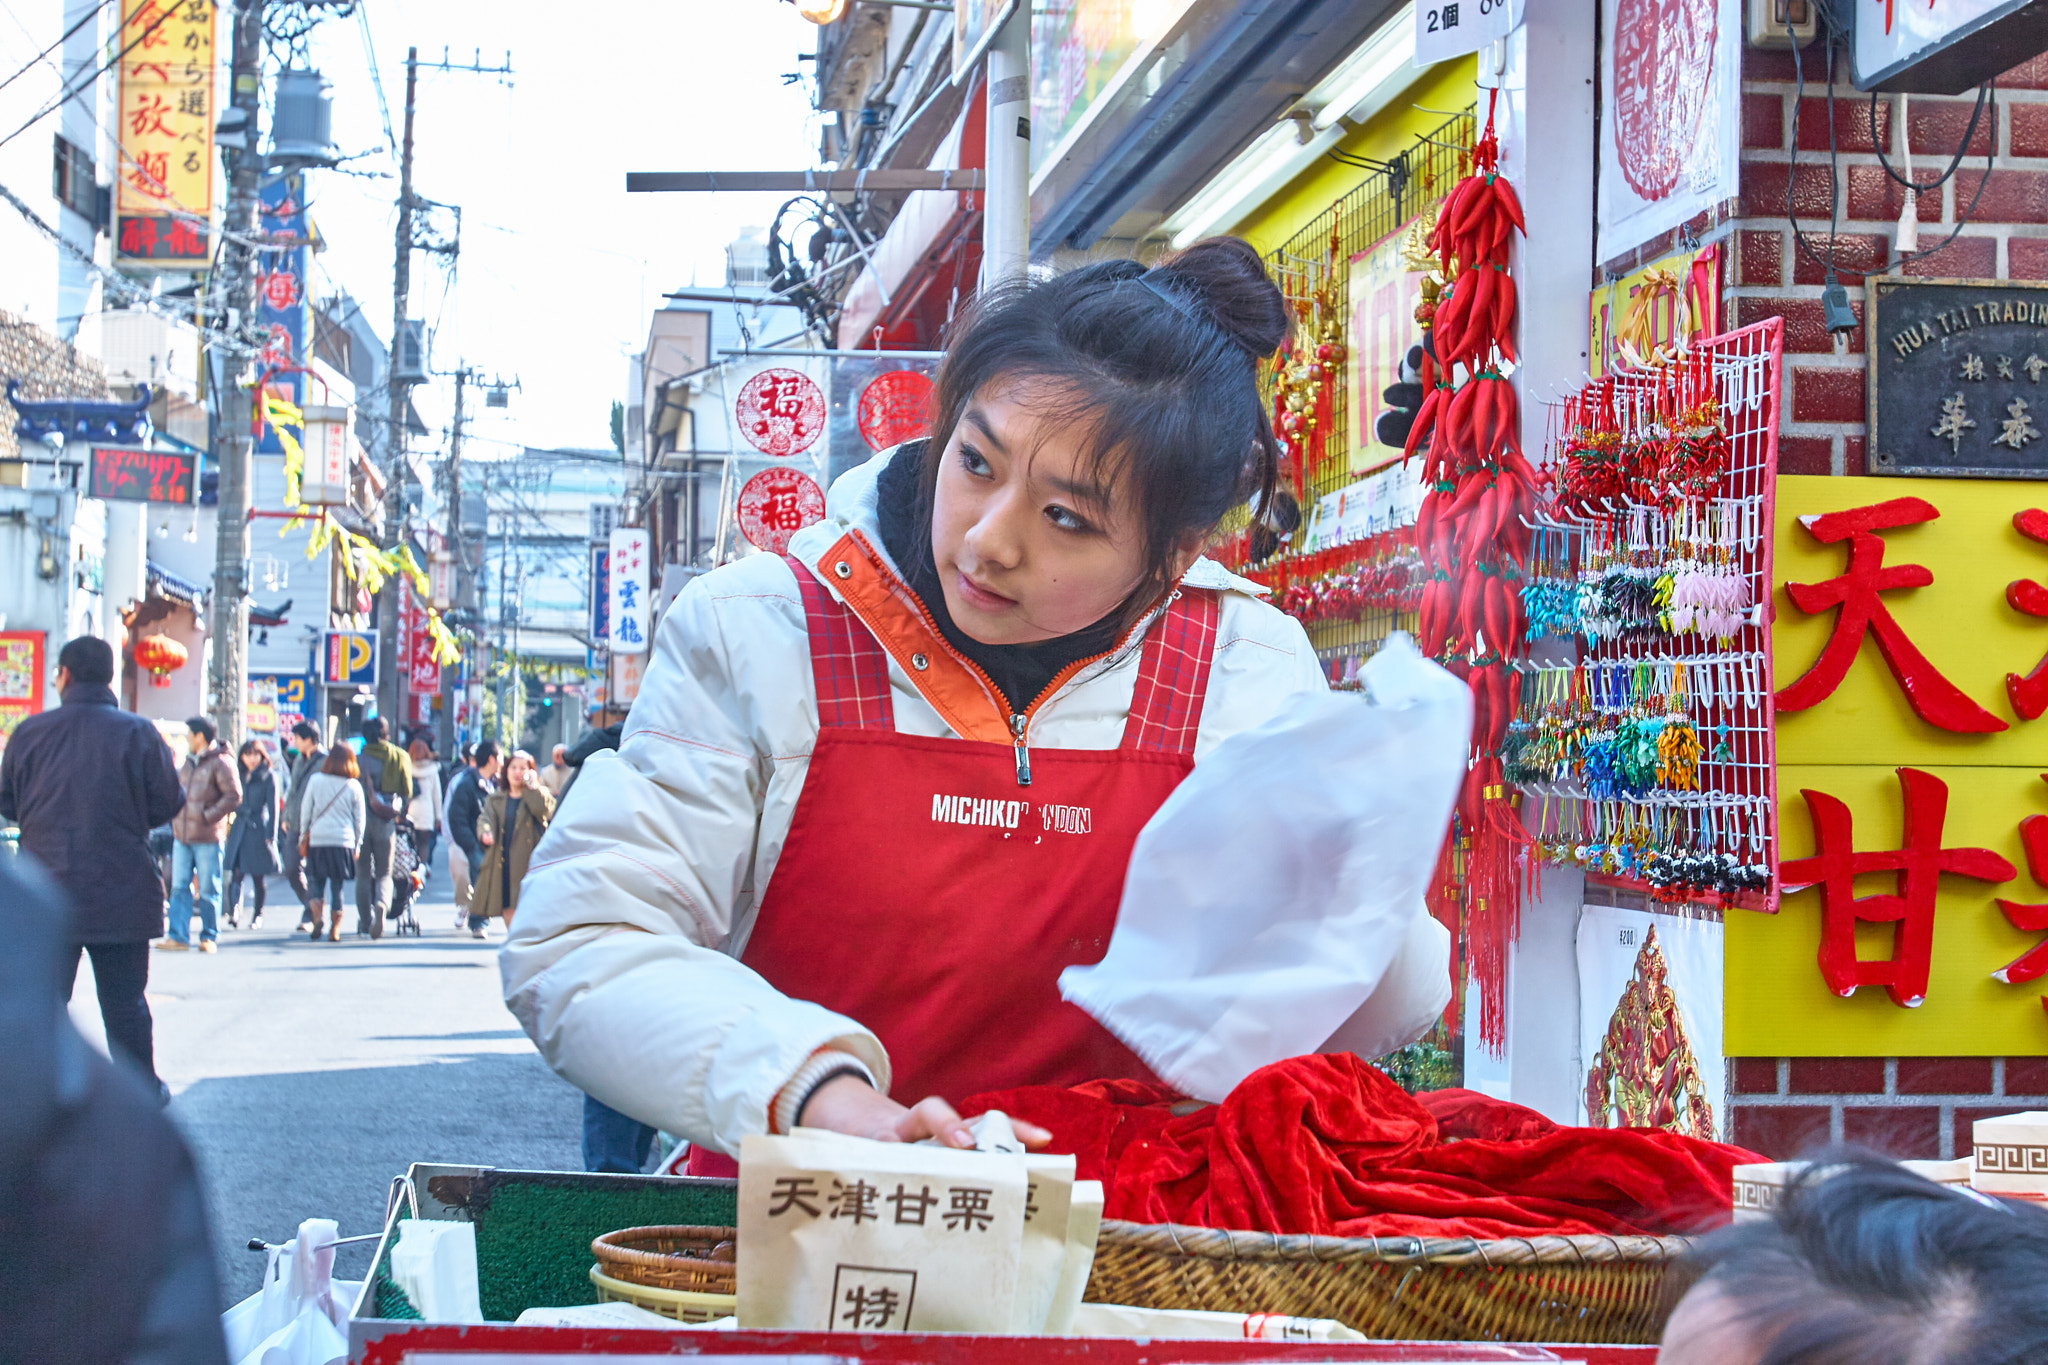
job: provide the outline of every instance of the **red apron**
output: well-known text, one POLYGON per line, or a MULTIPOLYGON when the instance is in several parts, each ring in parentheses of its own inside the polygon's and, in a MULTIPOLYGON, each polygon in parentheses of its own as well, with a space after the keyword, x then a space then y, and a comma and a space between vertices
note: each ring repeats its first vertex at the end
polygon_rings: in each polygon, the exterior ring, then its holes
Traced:
POLYGON ((801 564, 790 561, 804 598, 821 726, 781 856, 741 960, 783 993, 841 1013, 873 1030, 892 1058, 894 1099, 909 1105, 934 1094, 953 1102, 976 1093, 1036 1084, 1070 1085, 1108 1077, 1154 1079, 1144 1063, 1082 1010, 1060 999, 1057 978, 1067 966, 1100 962, 1107 950, 1134 841, 1146 822, 1191 768, 1219 614, 1216 593, 1185 588, 1176 593, 1145 639, 1123 744, 1114 750, 1029 750, 1026 786, 1019 750, 1008 745, 896 733, 884 651, 871 632, 801 564))

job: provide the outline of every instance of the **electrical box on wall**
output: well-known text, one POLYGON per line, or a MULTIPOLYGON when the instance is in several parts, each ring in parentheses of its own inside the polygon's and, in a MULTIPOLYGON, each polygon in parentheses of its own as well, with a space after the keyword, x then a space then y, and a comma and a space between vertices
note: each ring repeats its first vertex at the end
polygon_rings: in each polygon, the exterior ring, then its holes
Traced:
POLYGON ((1940 5, 1855 3, 1837 0, 1838 24, 1851 30, 1852 80, 1857 90, 1952 95, 1965 93, 2048 49, 2048 0, 1944 0, 1940 5))
POLYGON ((1754 47, 1788 49, 1805 47, 1816 36, 1818 27, 1816 0, 1746 0, 1746 34, 1748 42, 1754 47))

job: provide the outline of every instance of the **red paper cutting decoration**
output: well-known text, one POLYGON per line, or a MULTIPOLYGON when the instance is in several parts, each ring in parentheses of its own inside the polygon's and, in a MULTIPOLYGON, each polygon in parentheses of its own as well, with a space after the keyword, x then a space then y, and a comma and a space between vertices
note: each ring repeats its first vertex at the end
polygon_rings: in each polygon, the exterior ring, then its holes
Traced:
POLYGON ((2007 724, 1970 699, 1941 673, 1908 638, 1879 596, 1883 592, 1931 585, 1934 575, 1922 565, 1884 566, 1886 543, 1876 532, 1937 520, 1939 511, 1921 498, 1904 497, 1873 505, 1801 519, 1809 533, 1822 544, 1849 543, 1847 572, 1819 584, 1786 584, 1786 591, 1797 608, 1811 615, 1839 607, 1833 633, 1818 659, 1800 679, 1776 693, 1776 707, 1787 712, 1807 709, 1835 693, 1859 652, 1867 633, 1875 633, 1880 650, 1914 711, 1929 724, 1957 733, 1989 733, 2007 730, 2007 724))
POLYGON ((1718 32, 1717 0, 1618 0, 1614 31, 1614 131, 1616 159, 1624 179, 1640 198, 1650 201, 1664 200, 1677 187, 1694 146, 1710 86, 1718 32))
POLYGON ((821 388, 805 374, 791 369, 775 368, 759 372, 742 387, 735 406, 735 417, 743 437, 758 450, 775 457, 784 457, 802 452, 814 444, 824 429, 825 403, 821 388))
POLYGON ((761 471, 745 482, 738 497, 738 519, 741 531, 750 543, 777 556, 786 552, 794 533, 822 519, 826 500, 816 480, 798 470, 780 467, 761 471))
MULTIPOLYGON (((2025 720, 2036 720, 2048 707, 2048 657, 2044 657, 2028 675, 2008 674, 2006 681, 2008 696, 2015 713, 2025 720)), ((2032 617, 2048 618, 2048 588, 2032 580, 2020 579, 2008 584, 2005 598, 2012 608, 2032 617)), ((2026 538, 2048 545, 2048 513, 2037 509, 2027 509, 2015 514, 2013 520, 2015 526, 2026 538)))
POLYGON ((927 434, 931 420, 933 385, 928 375, 912 370, 896 370, 879 375, 863 389, 857 407, 857 426, 870 449, 880 452, 927 434))
POLYGON ((1896 769, 1902 790, 1904 836, 1900 850, 1862 853, 1854 850, 1853 815, 1841 800, 1820 791, 1802 790, 1813 825, 1816 855, 1782 863, 1781 876, 1785 893, 1818 886, 1822 900, 1822 931, 1817 963, 1829 989, 1846 998, 1862 985, 1883 985, 1895 1004, 1911 1009, 1924 1001, 1927 992, 1939 879, 1944 873, 1997 883, 2015 878, 2015 867, 1992 849, 1941 847, 1948 795, 1947 783, 1919 769, 1896 769), (1874 962, 1856 957, 1857 923, 1891 923, 1894 927, 1892 957, 1874 962), (1896 891, 1857 898, 1854 877, 1869 873, 1895 873, 1896 891))

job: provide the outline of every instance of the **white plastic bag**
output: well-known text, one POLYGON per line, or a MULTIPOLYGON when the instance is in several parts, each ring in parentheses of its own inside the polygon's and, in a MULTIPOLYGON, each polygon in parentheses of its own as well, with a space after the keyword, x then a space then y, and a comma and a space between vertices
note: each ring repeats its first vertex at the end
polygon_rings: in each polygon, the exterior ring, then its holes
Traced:
POLYGON ((332 1280, 333 1246, 339 1232, 335 1220, 311 1218, 302 1223, 296 1238, 270 1251, 262 1289, 225 1312, 222 1319, 230 1359, 238 1365, 333 1365, 348 1355, 346 1325, 352 1300, 361 1288, 360 1283, 332 1280))
POLYGON ((1366 695, 1307 693, 1294 697, 1272 721, 1219 743, 1165 802, 1137 839, 1110 945, 1102 963, 1066 969, 1059 980, 1064 998, 1082 1007, 1147 1062, 1161 1078, 1192 1097, 1216 1102, 1259 1067, 1322 1049, 1341 1030, 1396 1047, 1425 1031, 1449 995, 1411 981, 1442 965, 1429 929, 1416 925, 1466 767, 1472 704, 1466 684, 1422 657, 1405 634, 1396 633, 1360 672, 1366 695), (1400 979, 1387 988, 1405 1000, 1403 1020, 1374 1018, 1370 1004, 1398 958, 1400 979))

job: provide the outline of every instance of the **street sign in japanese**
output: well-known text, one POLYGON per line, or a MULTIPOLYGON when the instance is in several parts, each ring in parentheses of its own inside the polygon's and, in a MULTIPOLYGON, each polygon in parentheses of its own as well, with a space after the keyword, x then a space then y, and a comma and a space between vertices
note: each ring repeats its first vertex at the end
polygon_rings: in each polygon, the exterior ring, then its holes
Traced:
POLYGON ((115 264, 203 270, 208 265, 213 191, 215 5, 212 0, 122 0, 117 77, 117 126, 119 165, 115 178, 115 264))
MULTIPOLYGON (((304 376, 309 310, 306 288, 309 231, 301 174, 273 174, 262 183, 259 192, 259 224, 266 241, 279 245, 258 254, 259 292, 257 318, 264 337, 260 363, 266 388, 301 408, 307 400, 304 376)), ((349 495, 347 418, 345 408, 339 418, 327 415, 338 427, 323 433, 322 449, 307 456, 319 462, 317 487, 325 490, 330 500, 345 503, 349 495)), ((275 424, 266 424, 256 451, 261 454, 284 454, 275 424)), ((304 445, 304 427, 293 435, 304 445)))
POLYGON ((1777 916, 1731 911, 1726 918, 1726 1047, 1729 1055, 2048 1055, 2048 780, 2048 488, 2010 481, 1787 477, 1778 480, 1774 555, 1778 794, 1784 900, 1777 916))
POLYGON ((651 544, 649 532, 643 528, 616 528, 611 532, 608 570, 609 588, 609 644, 613 654, 645 654, 650 648, 651 618, 650 586, 651 568, 651 544))
POLYGON ((815 480, 800 471, 786 467, 773 467, 757 473, 744 484, 738 496, 737 517, 742 533, 751 544, 777 555, 786 553, 791 539, 798 530, 822 519, 825 507, 825 496, 815 480))
POLYGON ((323 680, 326 686, 374 686, 377 681, 377 639, 374 632, 331 630, 326 633, 323 654, 323 680))
POLYGON ((590 587, 588 633, 591 644, 596 647, 608 644, 610 631, 610 585, 609 576, 610 548, 607 540, 590 544, 589 583, 590 587))
POLYGON ((1872 474, 2048 479, 2048 282, 1970 281, 1871 277, 1868 282, 1870 435, 1868 463, 1872 474))
POLYGON ((294 723, 315 718, 317 693, 313 676, 303 673, 272 673, 254 672, 248 677, 252 703, 268 700, 276 710, 274 728, 281 734, 288 732, 294 723))

